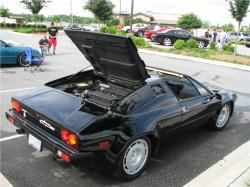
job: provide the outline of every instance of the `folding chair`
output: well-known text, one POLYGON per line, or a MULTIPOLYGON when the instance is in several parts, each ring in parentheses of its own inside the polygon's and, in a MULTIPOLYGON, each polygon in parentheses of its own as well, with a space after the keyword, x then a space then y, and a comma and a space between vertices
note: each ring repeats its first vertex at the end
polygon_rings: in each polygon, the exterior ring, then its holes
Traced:
POLYGON ((36 70, 40 69, 38 70, 43 71, 41 67, 40 67, 42 62, 44 61, 44 57, 43 56, 33 57, 32 53, 32 49, 30 48, 25 48, 25 60, 26 66, 24 66, 24 71, 28 70, 29 67, 31 71, 31 73, 35 72, 33 71, 36 70))

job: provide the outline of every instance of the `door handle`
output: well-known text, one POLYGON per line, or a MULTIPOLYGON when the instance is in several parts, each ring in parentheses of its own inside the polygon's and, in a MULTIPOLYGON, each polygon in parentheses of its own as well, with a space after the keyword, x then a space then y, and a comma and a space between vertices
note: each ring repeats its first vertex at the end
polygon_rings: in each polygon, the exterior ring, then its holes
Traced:
POLYGON ((203 103, 201 104, 205 104, 211 101, 211 98, 207 98, 201 102, 203 103))

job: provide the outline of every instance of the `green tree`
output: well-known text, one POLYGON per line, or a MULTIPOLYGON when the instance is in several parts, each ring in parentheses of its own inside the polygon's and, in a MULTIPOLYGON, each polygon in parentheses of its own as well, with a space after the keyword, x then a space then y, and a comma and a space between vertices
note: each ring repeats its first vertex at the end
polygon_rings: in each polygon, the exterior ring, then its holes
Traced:
MULTIPOLYGON (((36 17, 38 15, 42 8, 46 6, 46 4, 50 2, 50 0, 21 0, 20 3, 24 4, 27 9, 31 11, 34 17, 36 17)), ((37 21, 35 21, 36 23, 36 28, 37 26, 37 21)))
POLYGON ((34 15, 34 21, 40 23, 40 24, 45 20, 45 16, 41 14, 37 14, 39 15, 34 15))
POLYGON ((250 2, 250 0, 229 0, 229 8, 230 6, 229 11, 230 11, 232 16, 238 23, 237 36, 235 48, 234 53, 235 54, 237 50, 238 39, 238 35, 240 31, 240 27, 242 22, 244 18, 245 17, 246 17, 248 9, 250 2))
POLYGON ((235 31, 234 25, 230 23, 229 24, 225 24, 220 27, 226 32, 235 31))
POLYGON ((57 15, 53 16, 50 18, 51 23, 52 22, 56 22, 55 23, 61 22, 61 20, 60 16, 55 16, 57 15))
POLYGON ((10 16, 11 14, 8 8, 6 8, 3 6, 1 6, 0 9, 0 16, 4 18, 4 25, 5 23, 5 18, 10 16))
POLYGON ((188 13, 190 14, 186 14, 182 15, 178 20, 178 24, 177 22, 178 27, 182 28, 186 30, 190 29, 194 29, 201 28, 202 26, 202 22, 200 18, 193 13, 188 13))
POLYGON ((207 20, 203 21, 202 22, 202 28, 210 28, 211 26, 210 22, 207 20))
POLYGON ((114 4, 111 1, 107 0, 88 0, 85 6, 84 5, 84 9, 86 9, 93 13, 96 18, 100 21, 104 23, 106 23, 112 18, 114 14, 113 13, 114 4))

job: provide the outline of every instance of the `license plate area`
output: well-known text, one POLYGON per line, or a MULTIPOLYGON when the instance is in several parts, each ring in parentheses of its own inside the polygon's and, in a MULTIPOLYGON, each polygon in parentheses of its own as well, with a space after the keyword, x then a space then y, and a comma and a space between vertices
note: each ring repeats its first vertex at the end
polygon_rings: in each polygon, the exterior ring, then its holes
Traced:
POLYGON ((37 150, 41 152, 42 150, 42 141, 41 141, 32 135, 30 134, 28 134, 28 144, 30 145, 37 150))

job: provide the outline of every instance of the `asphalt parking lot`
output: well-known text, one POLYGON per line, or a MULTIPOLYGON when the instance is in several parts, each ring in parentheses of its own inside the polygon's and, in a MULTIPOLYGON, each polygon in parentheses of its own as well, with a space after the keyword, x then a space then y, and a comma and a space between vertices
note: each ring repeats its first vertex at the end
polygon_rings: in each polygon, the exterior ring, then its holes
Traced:
MULTIPOLYGON (((0 141, 1 149, 1 173, 15 186, 111 186, 172 186, 176 187, 184 185, 205 170, 231 152, 239 146, 249 140, 250 136, 250 72, 213 65, 199 63, 143 53, 140 53, 141 57, 147 65, 155 66, 188 74, 200 81, 211 87, 223 89, 236 92, 238 96, 238 100, 236 104, 235 112, 228 126, 223 131, 217 132, 213 132, 204 127, 198 129, 180 137, 177 137, 172 141, 162 146, 157 156, 152 159, 148 167, 141 177, 133 181, 126 183, 120 181, 113 177, 110 165, 102 160, 95 157, 91 154, 88 154, 79 160, 73 162, 72 165, 62 162, 55 162, 52 158, 50 151, 38 152, 28 145, 26 136, 16 138, 8 140, 0 141)), ((0 70, 1 83, 0 122, 1 131, 0 140, 7 137, 11 137, 16 134, 15 129, 5 118, 4 112, 10 108, 10 100, 11 96, 30 90, 54 79, 77 72, 89 65, 83 56, 65 35, 60 35, 59 37, 57 54, 48 56, 42 66, 44 72, 35 71, 34 73, 24 72, 22 68, 15 66, 3 66, 0 70)), ((0 39, 7 39, 10 41, 14 41, 20 44, 37 48, 37 42, 41 36, 37 35, 33 35, 19 34, 8 31, 0 31, 0 39)))

